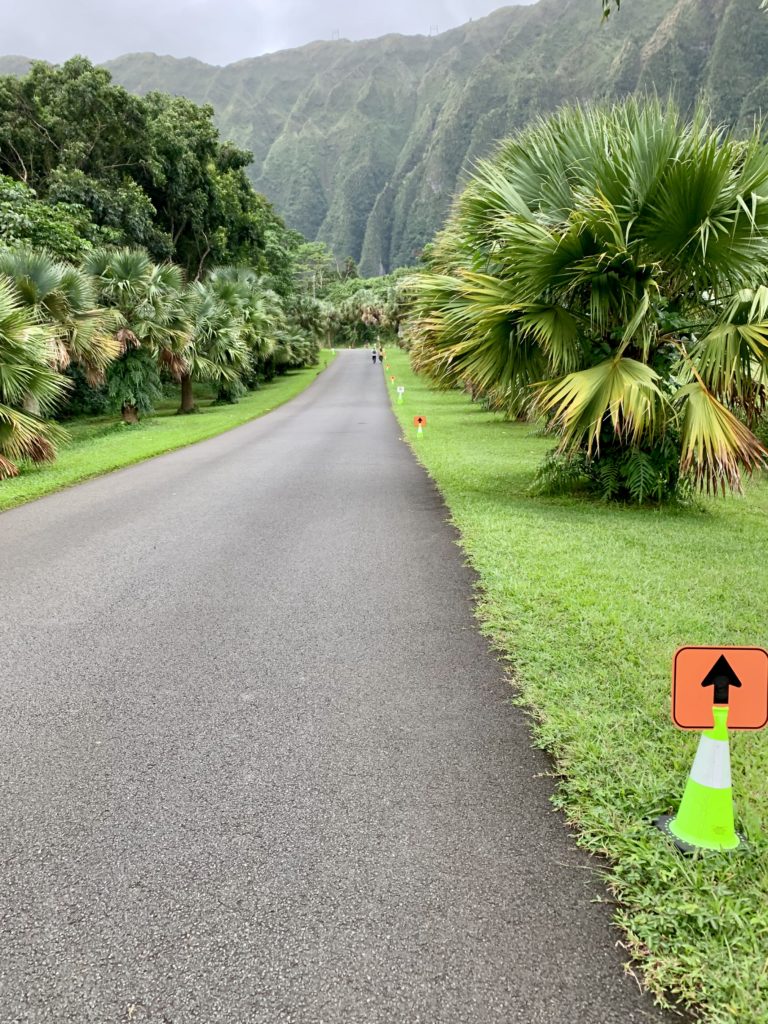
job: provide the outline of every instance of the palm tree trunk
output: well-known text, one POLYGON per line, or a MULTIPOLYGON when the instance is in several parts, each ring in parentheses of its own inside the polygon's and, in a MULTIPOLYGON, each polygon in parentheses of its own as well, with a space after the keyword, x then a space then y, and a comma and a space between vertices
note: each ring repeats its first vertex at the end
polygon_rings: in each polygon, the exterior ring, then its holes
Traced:
POLYGON ((41 417, 41 410, 39 400, 33 395, 28 393, 24 398, 23 403, 23 408, 24 412, 37 417, 41 417))
POLYGON ((191 375, 187 373, 181 377, 181 404, 178 410, 179 414, 190 414, 196 412, 191 375))

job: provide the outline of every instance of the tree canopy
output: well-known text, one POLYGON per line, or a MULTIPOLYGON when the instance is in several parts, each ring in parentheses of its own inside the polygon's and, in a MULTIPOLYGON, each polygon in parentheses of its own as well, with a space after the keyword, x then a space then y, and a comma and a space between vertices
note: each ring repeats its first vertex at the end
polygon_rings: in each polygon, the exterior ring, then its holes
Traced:
MULTIPOLYGON (((0 173, 28 188, 51 209, 38 208, 38 220, 45 215, 52 221, 53 250, 62 255, 78 257, 76 242, 66 237, 68 226, 86 240, 145 247, 153 259, 178 262, 189 279, 199 278, 215 264, 247 262, 264 273, 274 272, 284 287, 291 255, 301 238, 288 231, 265 198, 254 191, 245 172, 252 155, 221 139, 213 118, 213 108, 155 91, 141 98, 114 84, 108 72, 80 56, 56 67, 37 61, 25 77, 0 76, 0 173)), ((45 239, 30 238, 30 230, 20 236, 37 244, 45 239)), ((23 204, 22 193, 5 197, 23 204)), ((4 196, 0 189, 0 218, 4 196)))

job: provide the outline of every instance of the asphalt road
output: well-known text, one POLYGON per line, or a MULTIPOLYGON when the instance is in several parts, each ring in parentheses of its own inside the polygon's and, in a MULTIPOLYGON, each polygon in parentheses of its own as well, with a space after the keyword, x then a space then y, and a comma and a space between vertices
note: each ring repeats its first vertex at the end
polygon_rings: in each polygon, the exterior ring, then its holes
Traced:
POLYGON ((624 971, 608 908, 592 902, 602 891, 595 865, 575 849, 562 818, 551 809, 547 758, 531 748, 525 718, 511 706, 504 674, 472 622, 471 580, 440 498, 401 440, 380 370, 364 353, 343 353, 306 393, 268 417, 206 442, 0 515, 0 797, 0 1022, 102 1024, 133 1021, 214 1024, 497 1024, 625 1024, 663 1019, 624 971))

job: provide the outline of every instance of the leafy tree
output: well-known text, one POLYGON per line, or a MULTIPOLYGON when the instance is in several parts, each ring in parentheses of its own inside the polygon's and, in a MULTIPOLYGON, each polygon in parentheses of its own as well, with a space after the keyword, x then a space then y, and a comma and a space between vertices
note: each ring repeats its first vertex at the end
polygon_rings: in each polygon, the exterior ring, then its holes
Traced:
POLYGON ((94 241, 146 245, 157 259, 170 255, 170 240, 154 225, 154 208, 136 179, 144 173, 148 128, 145 102, 112 83, 108 72, 77 56, 58 68, 38 61, 26 77, 0 77, 0 136, 5 140, 0 152, 0 170, 32 187, 46 201, 88 211, 89 220, 104 230, 94 241))
POLYGON ((366 279, 349 278, 327 289, 328 343, 335 336, 340 342, 353 345, 370 344, 385 336, 393 337, 399 334, 400 326, 405 314, 406 295, 402 283, 406 272, 402 271, 383 277, 366 279))
POLYGON ((254 191, 245 171, 252 158, 250 153, 225 145, 220 150, 214 184, 215 198, 214 213, 222 225, 218 237, 218 248, 208 256, 207 264, 248 266, 261 275, 269 275, 279 289, 282 281, 290 274, 292 263, 293 232, 288 232, 283 222, 265 197, 254 191))
POLYGON ((145 100, 147 111, 146 166, 141 182, 157 213, 158 222, 171 238, 175 256, 191 279, 202 276, 206 263, 224 243, 223 237, 217 235, 220 226, 216 211, 217 203, 216 186, 218 134, 213 123, 211 107, 200 107, 185 98, 169 96, 161 93, 149 93, 145 100))
POLYGON ((73 261, 79 260, 90 247, 90 242, 99 237, 99 230, 93 223, 87 209, 76 204, 43 201, 39 199, 33 189, 8 177, 0 176, 0 236, 5 246, 12 247, 25 245, 46 249, 58 258, 73 261))
MULTIPOLYGON (((156 225, 156 212, 149 198, 140 186, 129 177, 123 177, 120 181, 102 180, 90 176, 79 170, 69 170, 59 166, 50 176, 47 187, 47 194, 50 202, 85 211, 98 226, 98 238, 103 244, 110 243, 120 246, 126 244, 145 247, 155 259, 165 260, 173 256, 173 246, 169 235, 156 225)), ((89 238, 96 234, 92 228, 89 238)))
POLYGON ((334 277, 336 269, 336 262, 330 249, 322 242, 306 242, 299 246, 296 252, 295 273, 298 286, 314 298, 323 294, 328 284, 334 277))
POLYGON ((139 180, 156 210, 158 227, 170 237, 175 259, 181 264, 190 280, 199 280, 211 266, 229 263, 248 263, 262 272, 271 270, 270 257, 274 260, 274 271, 280 274, 285 256, 275 245, 274 234, 286 229, 265 199, 254 191, 244 171, 253 155, 228 143, 221 143, 210 106, 199 106, 184 98, 151 92, 145 99, 147 118, 146 170, 139 180))
POLYGON ((711 126, 703 115, 686 124, 673 106, 630 101, 612 108, 570 108, 535 124, 502 146, 495 159, 482 165, 461 198, 448 227, 432 251, 430 270, 414 278, 416 365, 447 386, 466 383, 512 413, 545 418, 548 428, 559 436, 559 454, 597 470, 607 460, 620 465, 624 478, 613 493, 635 492, 626 462, 632 453, 643 453, 656 474, 653 493, 672 491, 682 477, 707 490, 740 489, 742 473, 765 465, 768 454, 751 430, 765 404, 768 376, 768 290, 763 285, 768 267, 768 153, 757 133, 743 142, 711 126))
POLYGON ((21 301, 9 279, 0 277, 0 479, 18 475, 18 461, 26 459, 36 462, 51 461, 55 456, 55 445, 67 436, 56 424, 45 421, 42 416, 52 413, 67 388, 67 380, 50 365, 50 347, 55 338, 51 328, 38 323, 32 310, 21 301), (37 408, 37 413, 26 410, 30 404, 37 408))
POLYGON ((86 58, 76 57, 57 67, 36 61, 25 77, 0 77, 0 136, 5 141, 0 153, 0 170, 46 194, 51 177, 56 169, 78 170, 93 178, 119 180, 123 172, 142 165, 146 140, 146 113, 141 99, 112 84, 110 75, 105 69, 94 67, 86 58))
POLYGON ((265 276, 269 279, 270 288, 281 297, 293 294, 296 289, 295 268, 298 250, 306 240, 300 233, 287 228, 282 220, 267 201, 260 196, 267 208, 265 217, 264 238, 264 261, 266 269, 265 276))
POLYGON ((298 289, 312 295, 312 299, 323 297, 333 285, 360 277, 357 265, 351 257, 340 263, 326 244, 322 242, 305 242, 296 249, 295 264, 295 272, 298 289))
POLYGON ((153 92, 142 99, 113 84, 109 73, 79 56, 56 68, 38 61, 25 77, 0 76, 0 172, 33 188, 42 200, 85 212, 101 234, 84 233, 93 242, 146 247, 154 261, 173 260, 181 265, 189 279, 200 279, 209 267, 223 263, 247 263, 274 277, 279 289, 288 292, 295 246, 300 237, 288 231, 265 198, 254 191, 245 172, 252 155, 220 139, 210 106, 199 106, 187 99, 153 92))

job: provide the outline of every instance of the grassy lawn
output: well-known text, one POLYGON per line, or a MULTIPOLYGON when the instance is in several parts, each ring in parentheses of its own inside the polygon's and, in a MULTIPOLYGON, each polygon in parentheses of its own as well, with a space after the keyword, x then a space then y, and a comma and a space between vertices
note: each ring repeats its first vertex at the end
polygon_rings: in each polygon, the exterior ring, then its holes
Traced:
MULTIPOLYGON (((71 439, 60 451, 55 463, 48 465, 25 465, 19 477, 0 482, 0 512, 7 509, 90 478, 217 435, 267 413, 295 397, 309 385, 334 356, 328 350, 320 353, 320 366, 291 372, 241 399, 236 405, 213 406, 211 396, 198 398, 199 413, 191 416, 176 416, 179 400, 177 396, 160 403, 155 415, 136 426, 126 426, 113 416, 76 420, 65 425, 71 439)), ((206 389, 200 389, 200 395, 207 395, 206 389)))
POLYGON ((731 743, 737 825, 747 834, 750 846, 740 852, 683 859, 649 823, 655 815, 677 808, 699 737, 674 730, 669 717, 671 661, 682 643, 768 645, 768 480, 751 483, 746 498, 700 502, 695 509, 666 511, 604 505, 586 499, 533 497, 527 492, 535 470, 553 443, 525 426, 506 423, 458 393, 436 393, 410 371, 407 354, 390 349, 391 371, 407 389, 404 405, 394 405, 403 428, 449 505, 467 554, 480 576, 478 612, 484 628, 509 660, 518 700, 532 713, 537 740, 554 755, 560 779, 557 798, 586 848, 609 855, 608 883, 616 899, 616 917, 651 989, 696 1006, 709 1023, 765 1024, 768 1019, 768 734, 736 734, 731 743), (426 435, 416 442, 413 416, 428 416, 426 435))

